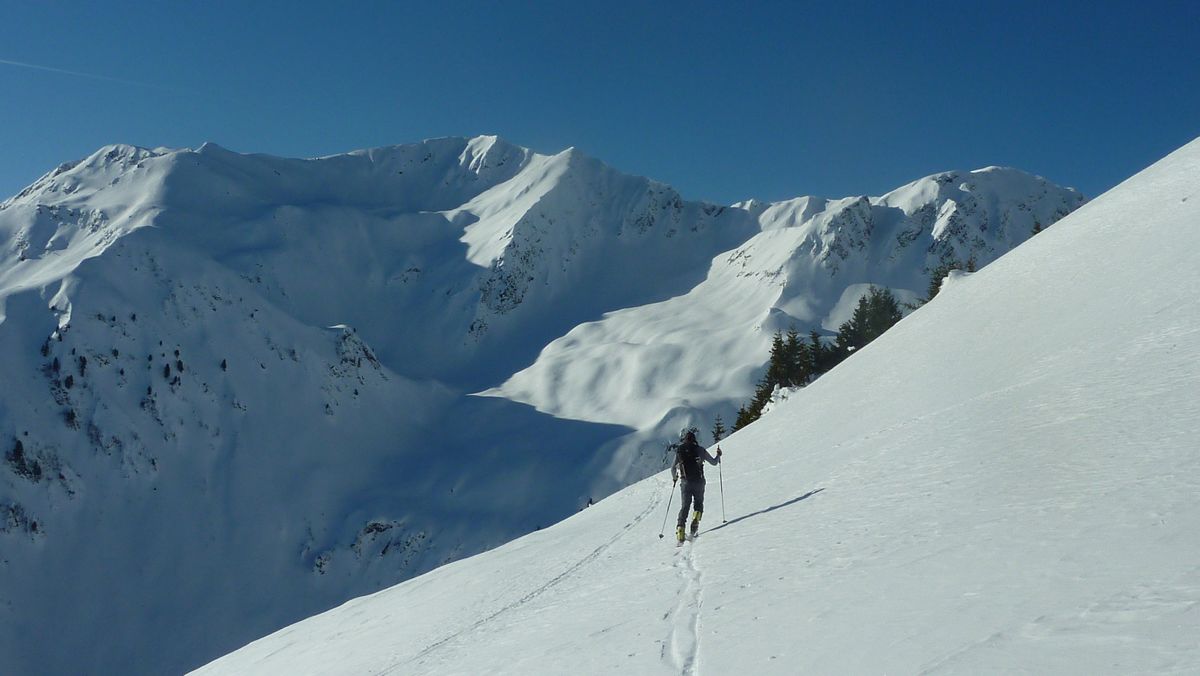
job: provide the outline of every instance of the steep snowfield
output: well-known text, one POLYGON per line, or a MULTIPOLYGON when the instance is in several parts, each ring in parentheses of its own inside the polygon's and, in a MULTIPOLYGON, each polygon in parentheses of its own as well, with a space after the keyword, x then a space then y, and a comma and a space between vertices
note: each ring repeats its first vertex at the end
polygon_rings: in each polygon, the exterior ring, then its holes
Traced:
POLYGON ((773 327, 830 328, 870 282, 907 290, 924 289, 928 267, 948 258, 985 263, 1081 203, 1079 194, 1011 169, 938 174, 879 198, 819 199, 727 207, 687 201, 662 183, 622 174, 572 149, 545 156, 488 136, 430 141, 307 160, 238 154, 209 143, 194 151, 108 146, 79 162, 63 165, 0 207, 0 627, 0 672, 54 674, 183 671, 302 618, 549 525, 662 466, 662 431, 730 412, 748 396, 773 327))
POLYGON ((1197 673, 1200 669, 1200 457, 1195 440, 1200 436, 1200 267, 1200 139, 1149 168, 974 275, 957 275, 935 301, 909 316, 878 341, 722 444, 727 461, 722 475, 710 467, 706 526, 697 542, 678 548, 657 538, 671 492, 663 473, 644 480, 560 524, 289 627, 201 669, 199 674, 644 673, 1197 673))

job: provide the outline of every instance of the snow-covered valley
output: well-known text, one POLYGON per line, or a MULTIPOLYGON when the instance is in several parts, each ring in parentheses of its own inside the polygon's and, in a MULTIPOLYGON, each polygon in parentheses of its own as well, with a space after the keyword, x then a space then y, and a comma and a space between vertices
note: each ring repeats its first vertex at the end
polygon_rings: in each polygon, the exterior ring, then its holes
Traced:
POLYGON ((1197 139, 974 275, 955 275, 940 295, 872 344, 723 443, 725 464, 710 470, 708 508, 700 539, 677 548, 658 537, 672 494, 669 476, 659 472, 552 527, 291 626, 199 670, 199 674, 698 673, 1200 673, 1200 452, 1200 264, 1200 143, 1197 139))
MULTIPOLYGON (((987 264, 1083 204, 1080 194, 1016 170, 995 168, 932 175, 881 197, 716 205, 685 201, 669 186, 618 172, 574 150, 544 156, 491 137, 438 140, 309 160, 238 154, 210 144, 193 151, 112 146, 52 172, 0 207, 0 619, 0 667, 4 673, 164 673, 191 668, 294 621, 549 525, 662 467, 665 434, 731 414, 753 389, 775 329, 834 331, 869 283, 888 287, 907 300, 921 297, 932 268, 945 261, 987 264)), ((538 571, 571 577, 580 546, 604 561, 651 521, 615 516, 629 529, 590 531, 539 560, 538 571)), ((576 520, 595 520, 623 505, 654 511, 667 496, 656 477, 582 512, 576 520)), ((434 634, 466 617, 416 604, 434 634)), ((947 352, 977 339, 938 329, 924 338, 947 352)), ((768 452, 744 441, 764 432, 749 427, 728 446, 737 458, 768 452)), ((824 379, 770 414, 774 419, 830 386, 824 379)), ((842 499, 828 489, 794 507, 814 508, 842 499)), ((524 549, 561 528, 535 533, 496 553, 524 549)), ((731 471, 727 488, 749 494, 748 479, 731 471)), ((445 568, 444 576, 485 564, 478 557, 445 568)), ((940 300, 902 325, 906 327, 952 303, 940 300)), ((924 357, 906 354, 890 360, 920 366, 924 357)), ((437 638, 418 647, 433 656, 437 638)))

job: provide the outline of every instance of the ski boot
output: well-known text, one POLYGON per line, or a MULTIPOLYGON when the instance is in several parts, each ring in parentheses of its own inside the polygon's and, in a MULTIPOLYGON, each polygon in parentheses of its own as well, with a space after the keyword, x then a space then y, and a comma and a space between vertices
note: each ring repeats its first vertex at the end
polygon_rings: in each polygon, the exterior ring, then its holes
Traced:
POLYGON ((690 525, 690 533, 692 537, 696 536, 698 532, 699 524, 701 519, 702 513, 698 511, 693 513, 694 515, 690 525))
POLYGON ((676 532, 677 542, 682 544, 685 540, 685 531, 683 526, 678 526, 676 532))

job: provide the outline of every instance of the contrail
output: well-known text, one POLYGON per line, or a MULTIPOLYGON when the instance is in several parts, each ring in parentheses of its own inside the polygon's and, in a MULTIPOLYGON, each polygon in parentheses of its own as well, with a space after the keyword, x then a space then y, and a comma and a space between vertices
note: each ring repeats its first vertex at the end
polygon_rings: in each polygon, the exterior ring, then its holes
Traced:
POLYGON ((0 64, 8 65, 56 73, 97 80, 113 82, 142 87, 157 89, 166 89, 166 88, 143 82, 83 72, 69 70, 34 64, 4 59, 0 59, 0 64))

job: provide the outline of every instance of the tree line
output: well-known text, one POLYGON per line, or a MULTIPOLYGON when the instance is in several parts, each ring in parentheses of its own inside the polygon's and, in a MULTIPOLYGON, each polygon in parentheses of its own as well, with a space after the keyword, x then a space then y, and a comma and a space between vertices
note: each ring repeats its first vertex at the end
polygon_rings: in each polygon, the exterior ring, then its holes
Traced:
MULTIPOLYGON (((758 419, 776 387, 792 388, 805 386, 881 335, 903 317, 902 306, 889 289, 871 286, 866 294, 860 298, 850 319, 841 325, 835 338, 830 343, 815 330, 803 339, 793 326, 786 334, 778 331, 774 334, 766 372, 756 387, 753 399, 739 408, 732 432, 758 419)), ((715 437, 718 427, 724 432, 723 420, 718 419, 713 431, 715 437)))
POLYGON ((758 419, 777 387, 793 388, 805 386, 881 335, 903 317, 903 309, 914 310, 932 300, 939 292, 946 277, 954 270, 976 271, 978 265, 972 255, 964 265, 956 260, 944 261, 930 271, 930 280, 926 297, 914 303, 900 303, 890 290, 873 286, 859 300, 851 318, 840 326, 837 335, 829 342, 814 329, 803 339, 793 325, 786 334, 779 331, 774 333, 766 372, 756 387, 754 397, 738 410, 732 429, 727 429, 720 415, 715 418, 712 434, 716 441, 758 419))

